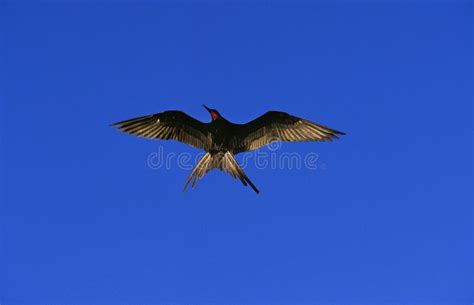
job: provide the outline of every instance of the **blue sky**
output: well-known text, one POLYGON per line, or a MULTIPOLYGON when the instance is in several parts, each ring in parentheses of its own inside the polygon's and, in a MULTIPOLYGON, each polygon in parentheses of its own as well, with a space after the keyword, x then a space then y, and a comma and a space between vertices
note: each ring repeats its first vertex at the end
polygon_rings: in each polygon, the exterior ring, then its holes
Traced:
POLYGON ((350 3, 309 2, 305 4, 235 2, 231 4, 148 1, 133 5, 131 1, 17 2, 8 0, 1 5, 1 132, 1 255, 0 304, 30 304, 467 304, 472 302, 472 184, 472 3, 421 2, 377 4, 365 1, 350 3), (146 159, 156 151, 197 154, 201 151, 179 143, 146 140, 125 135, 109 127, 111 122, 171 109, 180 109, 206 122, 210 115, 201 107, 203 103, 218 110, 231 121, 244 123, 269 110, 281 110, 348 132, 341 140, 330 143, 287 143, 274 153, 278 155, 294 152, 301 156, 318 153, 318 169, 259 168, 249 163, 245 171, 262 192, 258 196, 224 173, 212 171, 192 190, 180 192, 189 172, 172 163, 170 168, 150 169, 146 159))

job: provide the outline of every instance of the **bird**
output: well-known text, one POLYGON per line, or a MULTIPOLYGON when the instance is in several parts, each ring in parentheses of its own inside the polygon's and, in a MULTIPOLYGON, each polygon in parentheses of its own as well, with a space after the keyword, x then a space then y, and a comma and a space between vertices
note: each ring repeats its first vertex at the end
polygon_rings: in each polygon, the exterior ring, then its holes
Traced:
POLYGON ((171 110, 117 122, 110 125, 126 133, 150 139, 175 140, 205 151, 204 155, 193 168, 184 185, 183 193, 191 181, 193 189, 198 181, 211 170, 216 169, 229 173, 235 179, 239 179, 244 186, 250 186, 258 195, 260 191, 248 177, 234 158, 237 154, 258 149, 275 141, 297 142, 318 141, 331 141, 339 138, 338 135, 345 135, 345 133, 280 111, 269 111, 257 118, 245 124, 232 123, 222 116, 218 110, 202 105, 210 114, 211 121, 206 123, 196 119, 181 111, 171 110))

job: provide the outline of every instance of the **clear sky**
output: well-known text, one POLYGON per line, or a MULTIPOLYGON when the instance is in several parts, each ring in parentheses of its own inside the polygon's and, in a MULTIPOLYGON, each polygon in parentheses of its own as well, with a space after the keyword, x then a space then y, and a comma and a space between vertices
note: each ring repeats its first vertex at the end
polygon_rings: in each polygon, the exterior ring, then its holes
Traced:
POLYGON ((331 4, 327 1, 302 4, 238 1, 230 4, 146 1, 133 5, 131 1, 105 1, 41 2, 4 0, 1 5, 1 171, 2 175, 0 301, 1 305, 26 304, 263 304, 471 304, 472 299, 472 201, 472 82, 472 5, 468 2, 419 2, 380 4, 371 1, 331 4), (116 121, 171 109, 180 109, 203 121, 211 120, 201 104, 216 108, 229 120, 243 124, 269 110, 282 110, 348 132, 342 139, 331 143, 287 143, 276 151, 262 150, 277 157, 294 151, 299 157, 317 153, 317 168, 258 167, 251 162, 244 169, 261 191, 259 196, 218 170, 207 174, 194 190, 180 191, 189 173, 172 160, 168 167, 151 168, 146 160, 156 152, 198 155, 198 150, 177 142, 160 142, 128 136, 108 126, 116 121))

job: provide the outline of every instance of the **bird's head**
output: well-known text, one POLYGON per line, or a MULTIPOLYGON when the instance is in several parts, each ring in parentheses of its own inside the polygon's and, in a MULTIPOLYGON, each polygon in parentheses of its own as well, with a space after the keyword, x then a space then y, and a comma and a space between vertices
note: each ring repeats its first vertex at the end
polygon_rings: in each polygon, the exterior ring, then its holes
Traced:
POLYGON ((207 105, 203 105, 203 106, 210 114, 213 122, 214 121, 215 121, 221 118, 222 118, 218 111, 215 109, 211 109, 206 106, 207 105))

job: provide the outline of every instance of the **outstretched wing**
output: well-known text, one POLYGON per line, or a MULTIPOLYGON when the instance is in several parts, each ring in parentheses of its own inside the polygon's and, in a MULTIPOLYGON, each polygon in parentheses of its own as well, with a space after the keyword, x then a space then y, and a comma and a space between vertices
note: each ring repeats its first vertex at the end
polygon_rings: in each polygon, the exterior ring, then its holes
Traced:
POLYGON ((115 123, 111 125, 116 127, 121 131, 138 136, 153 139, 176 140, 192 146, 203 149, 209 146, 209 139, 207 136, 207 124, 195 119, 181 111, 166 111, 164 112, 136 118, 115 123))
POLYGON ((238 125, 236 135, 233 141, 236 149, 234 153, 257 149, 274 141, 287 141, 291 142, 306 141, 330 141, 338 138, 337 135, 344 135, 345 133, 293 116, 283 112, 271 111, 266 113, 254 120, 242 125, 238 125))

